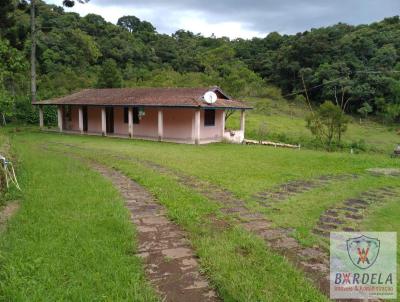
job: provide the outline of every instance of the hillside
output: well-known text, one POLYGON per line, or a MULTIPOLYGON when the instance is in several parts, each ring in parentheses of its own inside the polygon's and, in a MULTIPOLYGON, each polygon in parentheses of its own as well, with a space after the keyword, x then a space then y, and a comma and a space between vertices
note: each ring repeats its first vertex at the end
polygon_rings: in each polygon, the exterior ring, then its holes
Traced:
MULTIPOLYGON (((253 105, 255 109, 248 112, 246 116, 246 138, 258 140, 270 140, 276 142, 280 142, 294 144, 299 144, 303 147, 310 148, 322 148, 312 135, 309 129, 306 128, 306 123, 305 119, 309 112, 305 104, 300 102, 289 102, 282 99, 276 100, 269 98, 246 98, 247 102, 253 105), (259 104, 263 104, 262 108, 258 108, 259 104), (260 126, 263 132, 260 134, 260 126)), ((345 152, 350 152, 351 147, 354 152, 365 152, 392 153, 394 149, 400 142, 399 126, 393 125, 385 125, 377 121, 373 118, 361 119, 357 117, 349 116, 350 120, 347 131, 344 134, 341 149, 345 152)), ((235 113, 227 120, 227 129, 239 129, 239 113, 235 113)))

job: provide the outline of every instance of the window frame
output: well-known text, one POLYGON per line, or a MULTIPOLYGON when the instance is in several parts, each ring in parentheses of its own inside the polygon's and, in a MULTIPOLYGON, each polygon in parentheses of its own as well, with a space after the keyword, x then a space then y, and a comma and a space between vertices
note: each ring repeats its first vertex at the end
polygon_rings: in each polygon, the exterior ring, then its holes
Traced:
POLYGON ((204 127, 215 127, 216 121, 216 110, 214 109, 205 109, 204 112, 204 127), (208 115, 211 114, 211 116, 208 115), (212 122, 211 120, 212 118, 212 122))

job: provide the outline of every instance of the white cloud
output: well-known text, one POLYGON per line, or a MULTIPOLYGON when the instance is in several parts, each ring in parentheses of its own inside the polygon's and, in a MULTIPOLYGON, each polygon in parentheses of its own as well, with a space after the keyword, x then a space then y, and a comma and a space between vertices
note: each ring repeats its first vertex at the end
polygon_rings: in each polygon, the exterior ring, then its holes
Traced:
POLYGON ((245 38, 260 37, 264 37, 267 33, 261 33, 257 31, 251 30, 246 28, 245 24, 238 22, 233 21, 227 22, 218 22, 218 20, 211 20, 214 18, 207 18, 202 14, 197 13, 193 12, 184 13, 180 19, 179 17, 176 27, 185 29, 191 31, 195 33, 200 33, 206 36, 210 36, 213 34, 219 37, 226 36, 230 38, 236 38, 240 37, 245 38))
MULTIPOLYGON (((214 34, 218 37, 226 36, 233 39, 239 37, 246 38, 266 36, 265 34, 254 30, 247 29, 244 23, 231 21, 231 22, 212 20, 212 17, 208 17, 203 13, 192 11, 166 12, 162 8, 158 9, 147 9, 142 7, 138 8, 133 6, 111 5, 104 7, 95 4, 95 0, 85 4, 77 4, 72 8, 63 8, 68 12, 76 12, 83 16, 92 13, 100 15, 106 20, 113 23, 117 23, 118 19, 125 15, 133 15, 150 22, 156 27, 159 32, 169 34, 181 29, 189 30, 195 33, 200 33, 206 36, 210 36, 214 34)), ((47 3, 62 5, 62 0, 48 0, 47 3)))
MULTIPOLYGON (((241 37, 248 38, 255 36, 263 36, 268 32, 275 31, 291 34, 317 27, 333 25, 338 22, 346 22, 350 24, 368 23, 398 14, 400 10, 400 0, 282 0, 197 0, 91 0, 86 4, 76 4, 74 8, 64 10, 77 12, 83 15, 93 13, 101 15, 108 21, 116 23, 119 17, 126 15, 133 15, 150 22, 156 27, 158 32, 170 34, 179 29, 189 30, 195 33, 201 33, 208 36, 213 33, 218 36, 227 36, 231 38, 241 37)), ((44 0, 61 6, 63 0, 44 0)))
MULTIPOLYGON (((151 10, 142 8, 138 9, 123 7, 125 6, 110 5, 106 7, 102 7, 95 4, 95 1, 92 1, 85 4, 76 3, 74 7, 70 8, 64 7, 64 10, 68 12, 74 12, 78 13, 82 16, 84 16, 91 13, 95 14, 100 15, 108 22, 117 23, 119 18, 125 15, 134 15, 142 19, 145 19, 151 16, 151 10)), ((47 3, 62 6, 62 0, 48 0, 47 3)))

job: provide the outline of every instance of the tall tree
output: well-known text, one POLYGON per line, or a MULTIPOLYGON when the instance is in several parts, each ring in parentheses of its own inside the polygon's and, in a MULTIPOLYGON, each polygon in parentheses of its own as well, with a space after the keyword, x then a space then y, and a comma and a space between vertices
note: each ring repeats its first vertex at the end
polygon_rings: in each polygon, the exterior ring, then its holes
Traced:
POLYGON ((146 21, 142 21, 138 18, 135 16, 124 16, 120 18, 119 18, 117 22, 117 25, 126 29, 130 32, 132 33, 139 32, 148 32, 152 33, 156 32, 154 26, 150 23, 146 21))
POLYGON ((31 0, 30 14, 31 20, 31 101, 32 103, 36 101, 36 89, 37 91, 36 82, 36 24, 35 11, 36 7, 35 2, 37 0, 31 0))
POLYGON ((4 0, 0 1, 0 36, 2 35, 4 30, 11 26, 14 22, 14 18, 12 14, 15 8, 14 1, 12 0, 4 0))
POLYGON ((115 61, 112 59, 107 59, 103 64, 98 78, 97 87, 100 88, 118 88, 122 87, 122 77, 120 72, 115 61))
MULTIPOLYGON (((37 44, 36 35, 36 20, 35 15, 36 5, 36 0, 31 0, 30 14, 31 20, 31 102, 35 102, 36 100, 36 93, 37 89, 36 78, 36 42, 37 44)), ((63 0, 63 5, 67 7, 72 7, 76 4, 74 2, 85 3, 89 2, 89 0, 63 0)))

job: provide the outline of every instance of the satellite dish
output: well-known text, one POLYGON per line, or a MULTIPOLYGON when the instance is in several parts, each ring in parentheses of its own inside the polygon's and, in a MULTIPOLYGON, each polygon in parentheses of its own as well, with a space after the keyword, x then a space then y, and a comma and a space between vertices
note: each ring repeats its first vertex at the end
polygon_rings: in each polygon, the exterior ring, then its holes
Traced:
POLYGON ((212 104, 216 102, 217 100, 217 96, 213 91, 209 91, 205 93, 203 97, 205 102, 209 103, 207 104, 212 104))

